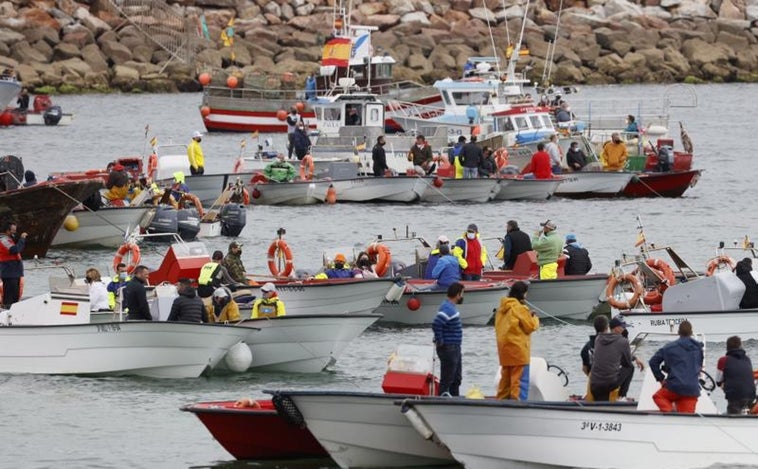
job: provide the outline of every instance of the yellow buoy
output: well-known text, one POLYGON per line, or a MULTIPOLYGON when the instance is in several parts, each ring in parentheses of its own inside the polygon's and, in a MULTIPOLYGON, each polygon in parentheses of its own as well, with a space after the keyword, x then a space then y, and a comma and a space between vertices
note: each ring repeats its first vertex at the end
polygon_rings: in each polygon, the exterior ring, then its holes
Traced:
POLYGON ((76 216, 74 215, 69 214, 65 219, 63 225, 65 230, 70 231, 76 231, 79 227, 79 222, 76 216))

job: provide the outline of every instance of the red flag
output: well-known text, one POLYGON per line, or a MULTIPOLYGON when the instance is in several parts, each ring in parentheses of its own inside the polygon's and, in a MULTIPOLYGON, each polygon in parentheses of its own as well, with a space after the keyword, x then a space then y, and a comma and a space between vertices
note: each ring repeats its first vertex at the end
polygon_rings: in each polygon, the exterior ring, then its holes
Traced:
POLYGON ((342 67, 348 67, 352 44, 350 38, 337 37, 329 40, 324 46, 321 64, 324 66, 332 65, 342 67))

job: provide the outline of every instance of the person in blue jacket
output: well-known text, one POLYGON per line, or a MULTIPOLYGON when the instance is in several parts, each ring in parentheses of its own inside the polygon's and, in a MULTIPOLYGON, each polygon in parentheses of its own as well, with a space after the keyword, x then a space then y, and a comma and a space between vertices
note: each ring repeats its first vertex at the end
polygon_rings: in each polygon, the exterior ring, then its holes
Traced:
POLYGON ((462 322, 456 306, 463 301, 464 285, 456 282, 449 286, 447 290, 447 297, 441 305, 432 325, 437 356, 440 360, 440 379, 438 392, 440 396, 459 396, 459 390, 462 379, 462 356, 461 352, 462 336, 462 322))
POLYGON ((680 413, 694 413, 700 392, 699 377, 703 364, 703 344, 692 338, 692 324, 686 320, 679 324, 678 332, 679 338, 659 349, 649 361, 650 367, 656 379, 663 386, 653 396, 653 400, 662 412, 671 412, 675 410, 680 413), (666 376, 663 372, 662 366, 666 366, 666 376))
POLYGON ((315 279, 334 278, 354 278, 354 271, 346 264, 347 260, 344 254, 339 253, 335 255, 334 262, 334 267, 326 269, 323 273, 316 275, 315 279))
POLYGON ((450 248, 448 244, 441 244, 439 250, 440 256, 432 272, 432 278, 437 280, 434 289, 446 289, 451 285, 457 282, 461 279, 461 270, 458 258, 450 254, 450 248))

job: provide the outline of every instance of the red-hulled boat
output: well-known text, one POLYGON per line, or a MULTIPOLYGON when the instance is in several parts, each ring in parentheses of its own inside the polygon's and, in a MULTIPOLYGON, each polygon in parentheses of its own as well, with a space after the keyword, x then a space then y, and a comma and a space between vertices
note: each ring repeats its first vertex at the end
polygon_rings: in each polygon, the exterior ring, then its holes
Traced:
POLYGON ((207 402, 183 406, 181 410, 195 414, 222 446, 237 459, 255 459, 260 460, 275 459, 322 458, 330 457, 307 428, 289 422, 278 414, 271 400, 257 400, 258 407, 247 407, 237 406, 235 401, 207 402))
POLYGON ((629 197, 680 197, 689 188, 695 186, 701 174, 702 170, 692 170, 661 172, 657 173, 638 173, 627 185, 622 192, 622 196, 629 197))

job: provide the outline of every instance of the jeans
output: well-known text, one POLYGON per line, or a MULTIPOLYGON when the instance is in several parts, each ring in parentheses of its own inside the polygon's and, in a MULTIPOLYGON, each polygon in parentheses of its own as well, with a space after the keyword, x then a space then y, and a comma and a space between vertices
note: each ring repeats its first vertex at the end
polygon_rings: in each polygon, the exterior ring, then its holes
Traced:
POLYGON ((446 392, 453 396, 459 396, 459 390, 462 379, 462 366, 461 345, 442 345, 435 348, 440 361, 440 373, 439 394, 441 395, 446 392))
POLYGON ((463 167, 463 178, 465 179, 478 178, 478 168, 476 167, 471 168, 469 167, 463 167))
POLYGON ((619 372, 619 379, 620 387, 618 395, 620 399, 626 397, 634 374, 634 366, 627 368, 621 368, 619 372))
POLYGON ((20 278, 2 278, 3 286, 3 304, 7 309, 13 304, 19 301, 20 297, 20 278))
POLYGON ((463 273, 462 276, 462 280, 467 281, 477 281, 481 280, 481 275, 475 274, 471 274, 463 273))

